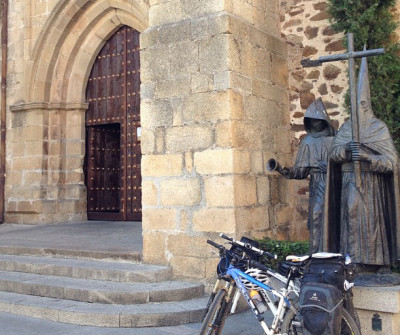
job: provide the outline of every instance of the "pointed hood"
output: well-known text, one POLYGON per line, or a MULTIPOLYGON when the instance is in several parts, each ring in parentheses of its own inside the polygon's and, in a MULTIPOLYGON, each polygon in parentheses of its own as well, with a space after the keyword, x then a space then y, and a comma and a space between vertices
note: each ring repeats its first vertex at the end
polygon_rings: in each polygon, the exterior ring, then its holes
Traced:
MULTIPOLYGON (((365 129, 368 125, 372 118, 376 117, 375 116, 372 109, 370 91, 370 86, 368 74, 368 67, 367 58, 363 56, 361 63, 358 80, 357 91, 357 106, 359 121, 359 129, 365 129)), ((364 48, 365 51, 365 45, 364 48)))
POLYGON ((315 134, 315 130, 313 130, 311 126, 310 119, 317 119, 325 121, 327 126, 322 133, 318 133, 322 136, 335 136, 335 130, 332 124, 328 114, 321 98, 319 98, 312 102, 309 106, 306 111, 304 118, 304 126, 308 134, 315 134))

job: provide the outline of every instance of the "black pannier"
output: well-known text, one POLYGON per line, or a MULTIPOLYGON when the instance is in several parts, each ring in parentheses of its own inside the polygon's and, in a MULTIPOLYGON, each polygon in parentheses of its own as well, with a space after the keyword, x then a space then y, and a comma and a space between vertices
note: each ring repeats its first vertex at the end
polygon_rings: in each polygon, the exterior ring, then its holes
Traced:
POLYGON ((302 286, 299 299, 299 303, 303 322, 303 335, 335 335, 340 334, 343 297, 341 290, 332 285, 320 283, 307 283, 302 286))
POLYGON ((313 258, 305 269, 302 281, 303 284, 308 283, 322 283, 332 285, 338 287, 343 293, 345 290, 344 283, 347 278, 347 274, 345 262, 342 257, 335 257, 333 258, 327 258, 321 259, 317 258, 313 258))

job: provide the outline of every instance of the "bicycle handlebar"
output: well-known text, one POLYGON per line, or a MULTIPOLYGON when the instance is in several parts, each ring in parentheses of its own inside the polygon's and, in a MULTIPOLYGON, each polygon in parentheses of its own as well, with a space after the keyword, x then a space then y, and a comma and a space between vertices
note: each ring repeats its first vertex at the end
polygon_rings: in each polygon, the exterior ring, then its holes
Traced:
POLYGON ((235 239, 228 236, 222 233, 221 232, 220 237, 225 239, 229 241, 234 245, 250 250, 260 255, 261 256, 266 256, 273 259, 277 259, 277 255, 268 252, 255 247, 250 244, 235 240, 235 239))
POLYGON ((225 247, 221 245, 216 243, 213 241, 208 239, 207 242, 209 244, 213 246, 221 251, 225 250, 225 247))

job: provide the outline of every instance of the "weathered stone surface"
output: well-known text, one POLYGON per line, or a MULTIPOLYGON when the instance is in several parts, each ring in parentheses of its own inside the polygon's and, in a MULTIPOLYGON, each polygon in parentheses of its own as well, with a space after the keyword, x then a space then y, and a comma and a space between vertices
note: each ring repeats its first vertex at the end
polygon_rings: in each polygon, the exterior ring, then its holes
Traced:
POLYGON ((325 67, 324 66, 323 75, 326 80, 332 80, 336 78, 337 78, 341 71, 341 69, 334 65, 330 64, 325 67))
POLYGON ((146 177, 176 176, 180 176, 182 172, 183 162, 182 155, 177 154, 173 155, 144 155, 142 158, 142 175, 146 177))
POLYGON ((314 38, 317 37, 319 29, 319 27, 315 27, 307 26, 304 32, 306 36, 309 40, 314 38))
POLYGON ((315 15, 310 18, 310 21, 318 21, 325 20, 329 19, 330 16, 329 15, 327 12, 322 12, 320 13, 315 15))
POLYGON ((325 51, 329 52, 334 51, 340 51, 345 50, 345 49, 341 40, 337 41, 335 41, 326 45, 325 50, 325 51))
POLYGON ((308 57, 312 55, 314 55, 319 51, 314 47, 310 46, 306 46, 303 51, 303 57, 308 57))
POLYGON ((233 233, 236 229, 235 210, 232 208, 205 208, 196 211, 193 215, 193 230, 199 232, 223 232, 228 234, 233 233))
POLYGON ((229 173, 248 173, 250 170, 250 156, 248 152, 231 149, 225 149, 223 150, 207 150, 200 152, 196 152, 194 155, 194 167, 199 174, 212 175, 224 174, 229 173))
POLYGON ((327 11, 329 6, 327 2, 320 2, 318 3, 313 5, 314 9, 322 11, 327 11))
POLYGON ((332 36, 336 34, 338 34, 329 26, 325 28, 324 29, 322 32, 323 35, 326 36, 332 36))
POLYGON ((305 109, 315 100, 315 96, 313 93, 304 91, 305 92, 300 92, 300 104, 303 109, 305 109))
POLYGON ((308 74, 306 78, 309 79, 318 79, 320 76, 320 71, 318 70, 314 70, 312 71, 308 74))
POLYGON ((165 139, 167 152, 174 153, 181 152, 185 152, 191 150, 202 150, 208 148, 212 145, 213 141, 213 133, 210 126, 191 126, 173 127, 166 130, 166 135, 165 139))
POLYGON ((333 93, 339 93, 343 92, 344 88, 342 86, 336 85, 331 85, 331 89, 333 93))
POLYGON ((320 95, 324 95, 328 94, 327 86, 325 82, 324 84, 320 85, 318 89, 318 91, 320 95))
POLYGON ((286 28, 300 25, 303 22, 299 19, 293 19, 288 21, 283 25, 283 29, 287 29, 286 28))
POLYGON ((160 202, 162 206, 186 206, 191 207, 199 204, 201 200, 201 196, 200 181, 198 178, 187 178, 185 179, 178 179, 164 180, 160 181, 160 202))

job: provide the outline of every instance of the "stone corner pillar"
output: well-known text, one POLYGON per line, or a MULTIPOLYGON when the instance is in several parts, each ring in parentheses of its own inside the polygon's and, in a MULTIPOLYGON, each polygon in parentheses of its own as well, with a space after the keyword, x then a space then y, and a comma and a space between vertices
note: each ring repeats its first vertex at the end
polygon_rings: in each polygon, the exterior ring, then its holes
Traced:
POLYGON ((150 28, 141 34, 141 93, 143 209, 143 255, 145 261, 172 266, 176 276, 192 277, 198 279, 214 276, 216 259, 210 260, 212 248, 205 243, 207 238, 218 238, 217 233, 222 232, 238 237, 245 235, 255 237, 275 234, 277 224, 289 224, 290 212, 283 207, 276 176, 266 174, 265 165, 268 158, 291 153, 288 133, 287 62, 286 44, 280 39, 278 1, 257 1, 251 4, 246 1, 198 0, 164 2, 154 0, 150 10, 150 28))
POLYGON ((5 217, 8 223, 37 224, 44 223, 71 222, 86 220, 86 188, 84 184, 83 162, 85 153, 84 135, 86 103, 81 106, 71 105, 59 106, 58 104, 40 103, 12 106, 9 116, 11 126, 7 131, 7 165, 5 217))

